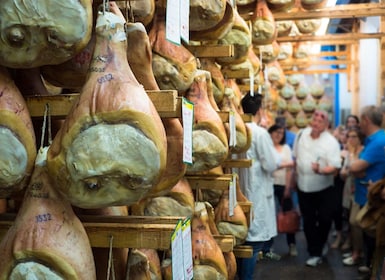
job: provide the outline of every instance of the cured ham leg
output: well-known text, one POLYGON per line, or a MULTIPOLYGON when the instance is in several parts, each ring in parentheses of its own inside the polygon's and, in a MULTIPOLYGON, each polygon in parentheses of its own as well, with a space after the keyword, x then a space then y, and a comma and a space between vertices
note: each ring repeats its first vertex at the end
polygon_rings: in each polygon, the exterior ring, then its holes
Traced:
MULTIPOLYGON (((228 112, 234 112, 235 130, 236 134, 235 132, 236 144, 230 148, 231 153, 241 153, 247 151, 251 144, 251 134, 248 130, 244 122, 235 105, 234 99, 236 99, 235 93, 230 84, 232 80, 228 81, 229 85, 226 89, 223 99, 220 105, 221 111, 228 112)), ((230 138, 230 129, 229 125, 225 126, 228 138, 230 138)))
POLYGON ((192 221, 192 252, 194 264, 194 279, 202 280, 207 279, 227 279, 228 276, 224 257, 220 248, 213 237, 209 225, 209 219, 205 204, 206 203, 198 202, 195 206, 195 212, 192 221))
POLYGON ((195 72, 197 69, 196 59, 191 52, 186 49, 183 45, 176 45, 166 40, 166 33, 165 14, 159 9, 157 9, 155 14, 153 26, 149 33, 149 36, 153 53, 153 60, 152 65, 156 80, 161 89, 166 89, 177 90, 181 95, 190 87, 193 81, 195 72))
MULTIPOLYGON (((145 28, 142 23, 126 23, 126 29, 128 46, 127 51, 127 59, 132 70, 139 83, 143 85, 146 90, 160 90, 154 76, 152 68, 152 53, 150 41, 145 28)), ((183 176, 186 170, 186 166, 183 162, 183 128, 180 122, 177 118, 163 118, 162 122, 166 132, 167 140, 167 158, 166 169, 159 183, 151 189, 147 196, 157 196, 166 194, 183 176)))
POLYGON ((36 155, 36 147, 35 136, 33 126, 28 109, 23 97, 7 71, 4 67, 0 67, 0 198, 4 198, 11 194, 23 189, 28 183, 33 167, 36 155))
POLYGON ((188 217, 192 216, 194 209, 194 197, 189 183, 186 178, 181 178, 177 184, 170 190, 168 194, 161 196, 145 199, 140 202, 132 207, 132 214, 135 215, 158 216, 184 216, 188 217))
POLYGON ((193 138, 193 164, 187 167, 187 172, 206 171, 220 165, 226 158, 228 154, 228 141, 223 123, 219 116, 210 103, 207 91, 207 71, 202 70, 198 70, 195 77, 192 85, 186 94, 185 97, 194 104, 194 115, 193 138))
POLYGON ((231 217, 229 214, 229 190, 224 190, 218 205, 216 206, 215 211, 215 222, 217 226, 218 231, 222 234, 227 234, 235 236, 237 246, 238 245, 244 243, 247 236, 248 231, 247 220, 245 215, 239 204, 236 204, 233 210, 234 213, 231 217))
POLYGON ((274 17, 267 4, 265 0, 257 0, 252 18, 251 17, 252 29, 252 39, 253 45, 264 45, 271 44, 275 40, 277 36, 277 32, 274 17))
POLYGON ((16 217, 14 224, 9 230, 0 244, 0 280, 17 279, 95 279, 95 266, 89 241, 83 226, 72 210, 70 203, 61 196, 54 188, 47 171, 46 164, 47 148, 39 150, 33 174, 21 207, 16 217))
MULTIPOLYGON (((96 248, 95 246, 92 250, 96 267, 96 280, 103 280, 107 279, 107 275, 112 277, 112 279, 121 280, 125 279, 129 249, 127 248, 112 248, 113 268, 109 271, 108 268, 109 261, 109 257, 110 248, 96 248), (111 276, 107 274, 111 272, 111 276)), ((76 209, 76 214, 89 215, 114 216, 128 216, 128 210, 126 206, 115 206, 99 209, 76 209)))
POLYGON ((162 280, 161 267, 159 257, 157 251, 153 249, 132 249, 130 252, 127 267, 127 271, 126 280, 134 279, 137 280, 162 280))
POLYGON ((100 208, 116 205, 130 205, 140 200, 152 187, 158 183, 164 171, 166 165, 167 145, 165 131, 160 118, 154 106, 143 88, 136 79, 128 63, 126 54, 127 48, 126 35, 124 29, 125 20, 117 7, 114 11, 120 12, 119 16, 109 12, 99 13, 96 26, 96 45, 90 69, 90 73, 77 101, 68 115, 63 125, 54 139, 48 154, 48 168, 58 187, 70 200, 72 204, 82 208, 100 208))
POLYGON ((59 64, 69 59, 82 49, 86 45, 90 38, 92 29, 92 0, 70 0, 66 1, 50 0, 35 1, 13 0, 3 0, 1 3, 0 16, 1 20, 0 31, 0 64, 12 68, 32 68, 50 64, 59 64))

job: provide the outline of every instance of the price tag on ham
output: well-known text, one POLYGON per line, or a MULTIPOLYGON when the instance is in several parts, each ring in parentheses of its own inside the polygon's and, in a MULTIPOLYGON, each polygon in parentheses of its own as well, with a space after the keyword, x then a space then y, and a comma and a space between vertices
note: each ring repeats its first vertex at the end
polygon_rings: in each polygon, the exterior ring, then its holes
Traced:
POLYGON ((172 260, 172 279, 179 280, 184 280, 183 259, 183 253, 184 253, 183 249, 182 228, 182 220, 179 220, 174 231, 171 238, 172 260))
POLYGON ((188 101, 187 99, 183 98, 182 101, 182 107, 183 131, 184 135, 183 136, 183 162, 187 164, 192 164, 192 134, 193 128, 194 108, 194 104, 188 101))
POLYGON ((181 35, 180 30, 181 32, 180 23, 180 0, 168 0, 167 2, 166 19, 166 39, 178 45, 182 44, 181 43, 181 35))
POLYGON ((235 115, 234 111, 230 111, 229 114, 229 123, 230 129, 229 142, 229 146, 231 147, 235 147, 237 143, 236 134, 236 126, 235 115))
POLYGON ((183 251, 184 278, 184 279, 188 280, 193 279, 193 265, 191 238, 191 222, 190 218, 188 218, 183 221, 182 227, 183 251))
POLYGON ((190 1, 188 0, 179 0, 181 1, 180 6, 180 31, 181 39, 185 41, 187 43, 189 43, 189 17, 190 5, 190 1))

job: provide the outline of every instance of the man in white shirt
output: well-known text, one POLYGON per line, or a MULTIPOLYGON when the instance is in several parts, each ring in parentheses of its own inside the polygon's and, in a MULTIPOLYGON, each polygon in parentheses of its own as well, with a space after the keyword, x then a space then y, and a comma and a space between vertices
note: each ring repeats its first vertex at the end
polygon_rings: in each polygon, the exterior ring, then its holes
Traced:
POLYGON ((240 186, 243 193, 253 204, 252 218, 245 244, 253 247, 253 256, 250 258, 242 258, 238 259, 237 269, 239 279, 244 280, 251 280, 255 279, 254 273, 259 251, 265 250, 267 245, 271 245, 272 240, 277 234, 275 203, 272 172, 279 166, 279 158, 269 134, 266 129, 258 125, 260 118, 259 114, 262 102, 262 96, 258 94, 251 96, 249 92, 242 100, 242 106, 244 113, 252 114, 252 122, 246 123, 250 129, 252 137, 251 146, 245 154, 238 156, 252 160, 252 166, 248 168, 241 168, 239 172, 240 186))
POLYGON ((327 241, 333 218, 333 206, 330 202, 334 193, 333 187, 334 175, 341 166, 340 149, 338 142, 334 136, 327 131, 329 123, 327 112, 318 109, 313 115, 311 125, 298 133, 294 146, 293 152, 295 159, 299 204, 303 219, 304 232, 307 242, 307 249, 310 257, 305 264, 314 267, 322 262, 322 250, 327 241))

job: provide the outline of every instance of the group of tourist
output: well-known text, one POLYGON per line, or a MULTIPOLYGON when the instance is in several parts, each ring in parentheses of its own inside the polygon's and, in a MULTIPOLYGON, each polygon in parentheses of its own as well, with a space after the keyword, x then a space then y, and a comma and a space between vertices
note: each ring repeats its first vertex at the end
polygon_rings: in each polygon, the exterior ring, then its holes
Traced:
MULTIPOLYGON (((272 251, 273 240, 277 234, 276 211, 279 207, 284 211, 293 208, 293 193, 297 197, 308 254, 306 266, 315 267, 321 264, 329 246, 328 241, 332 228, 335 232, 335 239, 330 248, 343 248, 343 264, 349 266, 357 265, 360 272, 369 274, 372 279, 380 279, 384 259, 385 254, 375 254, 376 240, 358 225, 356 217, 359 210, 363 208, 367 200, 368 189, 375 182, 385 177, 385 131, 381 128, 383 117, 383 110, 375 106, 368 106, 362 109, 359 117, 352 115, 348 116, 345 125, 340 127, 333 133, 330 129, 329 114, 322 110, 315 110, 308 127, 300 130, 295 135, 286 128, 284 118, 277 118, 276 123, 267 129, 259 125, 262 95, 247 93, 241 101, 243 112, 253 116, 252 121, 247 123, 252 133, 252 142, 248 151, 240 157, 252 160, 252 167, 239 170, 240 185, 243 192, 253 204, 253 211, 246 243, 253 247, 253 257, 238 259, 238 279, 243 280, 255 279, 254 274, 259 257, 279 260, 280 256, 272 251), (344 232, 343 217, 347 217, 348 230, 344 232)), ((286 238, 289 256, 297 256, 295 233, 287 233, 286 238)))

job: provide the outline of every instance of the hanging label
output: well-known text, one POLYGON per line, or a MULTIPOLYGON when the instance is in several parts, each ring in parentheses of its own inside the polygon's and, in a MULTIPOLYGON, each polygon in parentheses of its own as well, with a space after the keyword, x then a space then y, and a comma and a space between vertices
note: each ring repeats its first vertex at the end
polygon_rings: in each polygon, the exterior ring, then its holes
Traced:
POLYGON ((191 236, 191 222, 190 218, 188 218, 183 221, 182 228, 183 249, 183 255, 184 275, 184 279, 189 280, 193 279, 193 275, 192 246, 191 241, 192 243, 191 236))
POLYGON ((234 184, 232 179, 229 183, 229 201, 228 199, 229 203, 229 215, 231 218, 234 214, 234 210, 235 206, 234 201, 234 184))
POLYGON ((192 164, 192 133, 193 129, 194 109, 194 104, 186 99, 182 97, 182 112, 183 134, 183 162, 187 164, 192 164))
POLYGON ((166 39, 171 42, 175 44, 180 45, 181 43, 181 38, 180 17, 180 0, 167 0, 166 17, 166 39))
POLYGON ((251 69, 249 74, 250 86, 250 95, 253 96, 254 96, 254 73, 253 69, 251 69))
POLYGON ((231 147, 235 147, 237 143, 236 140, 236 128, 235 115, 234 111, 230 111, 229 114, 229 126, 230 130, 229 141, 229 146, 231 147))
POLYGON ((183 249, 182 228, 182 220, 179 220, 173 233, 171 237, 172 262, 172 279, 179 280, 184 280, 183 259, 183 249))
POLYGON ((190 5, 190 1, 188 0, 179 0, 181 1, 180 6, 180 16, 181 14, 180 23, 180 27, 181 29, 180 33, 181 35, 181 39, 187 43, 189 43, 189 17, 190 5))

